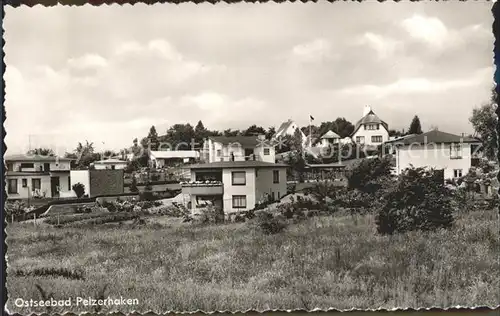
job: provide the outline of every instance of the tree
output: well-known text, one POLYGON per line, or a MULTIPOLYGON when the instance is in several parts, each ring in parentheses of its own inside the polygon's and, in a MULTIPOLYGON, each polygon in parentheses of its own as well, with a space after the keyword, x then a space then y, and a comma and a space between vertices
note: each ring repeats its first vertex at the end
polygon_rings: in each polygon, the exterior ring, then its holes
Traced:
POLYGON ((151 127, 148 135, 149 145, 152 151, 153 150, 158 150, 159 144, 159 140, 157 132, 154 125, 151 127))
POLYGON ((275 127, 269 127, 266 133, 265 134, 267 140, 271 140, 274 136, 276 134, 276 130, 275 127))
POLYGON ((254 125, 249 126, 243 133, 243 136, 251 136, 264 135, 266 134, 266 130, 262 127, 254 124, 254 125))
POLYGON ((357 189, 369 193, 375 193, 382 185, 381 181, 377 181, 381 179, 386 180, 391 174, 392 166, 390 158, 372 158, 362 160, 357 166, 353 168, 348 177, 348 186, 352 189, 357 189))
POLYGON ((72 187, 73 190, 77 196, 79 198, 83 197, 85 193, 85 185, 79 182, 77 183, 75 183, 72 187))
POLYGON ((392 137, 400 137, 405 135, 404 130, 400 131, 398 130, 390 129, 389 132, 389 136, 392 137))
POLYGON ((378 212, 376 219, 377 231, 381 234, 389 234, 400 233, 415 230, 433 230, 439 228, 447 228, 451 227, 453 222, 452 207, 452 195, 445 185, 442 177, 442 173, 436 170, 420 168, 412 168, 406 170, 399 178, 393 190, 385 196, 385 203, 378 212))
POLYGON ((241 135, 241 131, 239 130, 238 130, 227 129, 223 131, 223 136, 228 137, 232 137, 236 136, 241 135))
POLYGON ((496 93, 493 89, 490 102, 479 107, 473 109, 472 115, 469 120, 473 126, 476 133, 481 139, 483 144, 483 151, 486 157, 491 160, 497 160, 498 144, 498 138, 497 131, 498 117, 495 112, 497 108, 495 97, 496 93))
POLYGON ((422 130, 420 120, 418 116, 416 114, 413 118, 408 131, 409 134, 422 134, 422 130))
POLYGON ((89 142, 87 139, 84 145, 80 141, 77 146, 77 147, 74 151, 74 153, 76 157, 76 164, 78 169, 85 169, 89 168, 90 164, 102 158, 100 156, 98 153, 94 153, 94 147, 93 142, 89 142))
POLYGON ((285 136, 285 138, 288 138, 288 142, 290 147, 290 154, 288 158, 288 163, 291 167, 293 171, 297 174, 300 182, 304 182, 304 175, 306 164, 305 155, 303 147, 303 143, 302 134, 300 129, 296 129, 293 136, 285 136))
POLYGON ((26 153, 29 155, 33 155, 50 156, 55 156, 55 154, 53 150, 49 148, 37 148, 30 150, 26 153))
POLYGON ((205 127, 202 121, 200 119, 197 124, 194 130, 194 136, 196 145, 201 147, 201 145, 203 141, 208 135, 208 131, 205 127))
POLYGON ((188 124, 176 124, 170 127, 167 131, 166 135, 160 141, 168 143, 168 147, 175 150, 192 150, 193 141, 195 141, 195 131, 192 125, 188 124))

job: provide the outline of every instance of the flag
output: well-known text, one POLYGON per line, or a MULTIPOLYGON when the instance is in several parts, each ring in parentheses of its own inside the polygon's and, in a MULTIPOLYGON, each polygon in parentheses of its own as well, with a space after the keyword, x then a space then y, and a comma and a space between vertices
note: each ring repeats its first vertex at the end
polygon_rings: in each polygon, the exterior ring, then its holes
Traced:
POLYGON ((314 119, 314 118, 311 114, 310 116, 310 120, 313 121, 314 119))

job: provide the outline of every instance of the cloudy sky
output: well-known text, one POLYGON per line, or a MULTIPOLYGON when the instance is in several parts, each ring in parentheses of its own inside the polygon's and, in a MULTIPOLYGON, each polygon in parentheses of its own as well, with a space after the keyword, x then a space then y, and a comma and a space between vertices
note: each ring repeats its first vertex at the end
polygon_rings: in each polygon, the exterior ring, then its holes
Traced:
POLYGON ((445 131, 459 133, 472 131, 468 119, 473 107, 488 101, 493 79, 493 48, 491 2, 461 2, 395 3, 328 3, 206 4, 111 6, 7 8, 4 23, 6 43, 6 124, 8 153, 25 151, 31 138, 31 146, 50 146, 57 150, 72 150, 79 141, 91 140, 99 148, 117 149, 130 146, 133 138, 146 136, 150 126, 154 124, 161 135, 174 123, 196 123, 200 118, 209 129, 243 129, 252 124, 277 127, 290 117, 302 125, 308 124, 309 113, 316 118, 316 123, 342 116, 354 122, 361 117, 364 105, 371 105, 375 112, 394 129, 407 128, 415 113, 421 118, 424 130, 434 125, 445 131))

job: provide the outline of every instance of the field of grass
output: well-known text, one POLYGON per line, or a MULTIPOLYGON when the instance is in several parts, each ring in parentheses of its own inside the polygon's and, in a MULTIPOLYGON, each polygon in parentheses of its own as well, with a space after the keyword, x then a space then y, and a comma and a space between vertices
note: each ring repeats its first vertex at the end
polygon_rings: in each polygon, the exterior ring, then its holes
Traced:
MULTIPOLYGON (((46 312, 45 308, 18 308, 12 303, 15 298, 41 300, 41 292, 37 286, 56 299, 65 299, 69 297, 105 297, 138 299, 139 306, 104 307, 101 311, 144 312, 229 310, 233 311, 279 309, 350 309, 403 308, 469 306, 496 306, 500 303, 499 224, 498 211, 484 211, 458 215, 453 229, 433 232, 416 232, 395 236, 377 236, 373 215, 317 217, 290 225, 282 234, 267 236, 248 223, 240 223, 206 226, 166 222, 136 227, 101 225, 87 228, 39 226, 16 224, 7 226, 8 261, 7 282, 9 311, 23 314, 46 312)), ((89 307, 72 307, 71 312, 96 311, 89 307)), ((56 307, 51 312, 64 312, 69 308, 56 307)))

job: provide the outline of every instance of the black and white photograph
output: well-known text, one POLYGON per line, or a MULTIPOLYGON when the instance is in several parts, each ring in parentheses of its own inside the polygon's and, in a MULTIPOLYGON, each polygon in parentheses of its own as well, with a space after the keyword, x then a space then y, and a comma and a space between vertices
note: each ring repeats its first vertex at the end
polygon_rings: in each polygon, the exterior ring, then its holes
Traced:
POLYGON ((5 95, 4 214, 5 221, 7 313, 23 315, 49 313, 190 313, 195 312, 401 310, 407 309, 499 307, 500 303, 500 269, 499 174, 492 3, 487 1, 381 2, 211 3, 5 7, 4 28, 5 95))

